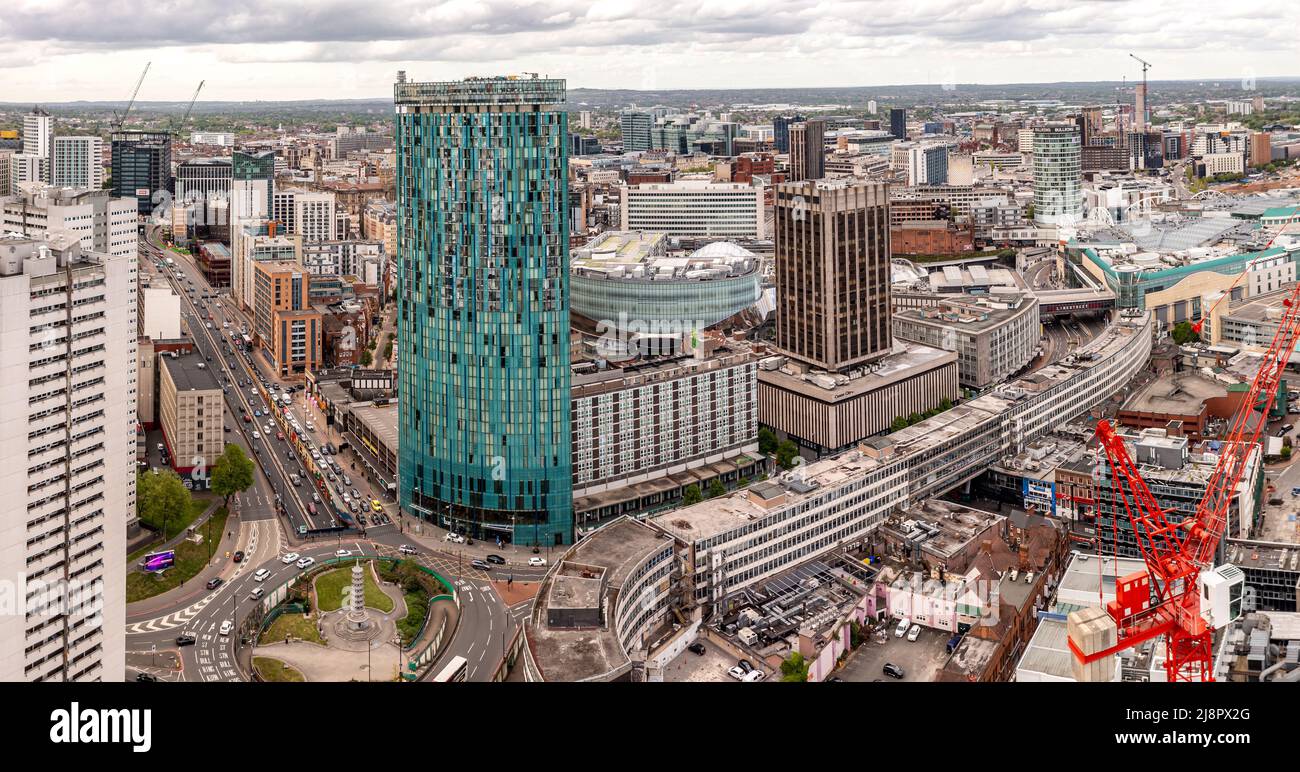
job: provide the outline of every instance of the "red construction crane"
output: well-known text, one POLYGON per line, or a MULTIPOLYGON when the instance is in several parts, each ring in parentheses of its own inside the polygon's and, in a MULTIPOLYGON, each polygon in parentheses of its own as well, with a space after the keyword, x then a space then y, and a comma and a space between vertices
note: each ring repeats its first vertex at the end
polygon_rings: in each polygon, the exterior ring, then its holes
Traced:
MULTIPOLYGON (((1099 422, 1095 433, 1110 465, 1116 493, 1114 519, 1118 522, 1120 506, 1131 524, 1147 570, 1116 579, 1116 598, 1105 609, 1117 625, 1117 644, 1086 654, 1072 637, 1068 644, 1079 662, 1087 664, 1163 634, 1166 640, 1165 666, 1168 681, 1213 681, 1213 641, 1215 629, 1240 617, 1245 575, 1233 565, 1213 566, 1213 559, 1225 530, 1228 511, 1250 457, 1264 429, 1289 358, 1300 336, 1300 283, 1295 284, 1289 297, 1282 301, 1284 311, 1275 334, 1224 441, 1216 466, 1194 515, 1176 523, 1170 521, 1146 485, 1116 430, 1107 419, 1099 422)), ((1293 213, 1278 235, 1297 218, 1293 213)), ((1202 320, 1193 325, 1199 333, 1202 320)))

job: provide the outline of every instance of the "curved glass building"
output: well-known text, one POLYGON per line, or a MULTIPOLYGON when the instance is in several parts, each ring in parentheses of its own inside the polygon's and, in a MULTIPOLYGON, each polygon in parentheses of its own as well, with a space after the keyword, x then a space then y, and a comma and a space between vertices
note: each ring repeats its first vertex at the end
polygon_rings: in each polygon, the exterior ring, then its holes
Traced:
POLYGON ((403 510, 447 528, 481 538, 552 544, 569 543, 573 535, 569 366, 567 130, 564 80, 485 78, 453 82, 409 83, 400 78, 394 89, 396 107, 399 402, 398 488, 403 510))
POLYGON ((710 327, 755 303, 760 295, 760 258, 732 242, 713 242, 686 256, 667 256, 668 236, 661 232, 605 232, 598 240, 574 253, 571 281, 573 311, 611 329, 637 329, 644 332, 678 332, 710 327))

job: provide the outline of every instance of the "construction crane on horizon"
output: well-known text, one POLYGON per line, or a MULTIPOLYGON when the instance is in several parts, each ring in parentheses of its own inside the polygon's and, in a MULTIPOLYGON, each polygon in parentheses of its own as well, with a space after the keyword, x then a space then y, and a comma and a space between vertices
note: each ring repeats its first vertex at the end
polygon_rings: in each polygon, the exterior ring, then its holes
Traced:
POLYGON ((199 94, 206 81, 201 80, 192 97, 183 115, 178 123, 174 125, 172 129, 173 133, 178 133, 188 121, 195 103, 199 94))
POLYGON ((126 107, 122 114, 118 115, 116 111, 113 111, 114 121, 111 128, 115 131, 121 130, 132 107, 144 80, 152 63, 148 61, 136 84, 126 107))
POLYGON ((1135 118, 1138 123, 1137 129, 1145 129, 1147 121, 1147 100, 1148 96, 1147 83, 1147 72, 1152 65, 1134 54, 1130 53, 1130 57, 1141 63, 1143 80, 1142 81, 1140 104, 1134 106, 1137 107, 1135 118))

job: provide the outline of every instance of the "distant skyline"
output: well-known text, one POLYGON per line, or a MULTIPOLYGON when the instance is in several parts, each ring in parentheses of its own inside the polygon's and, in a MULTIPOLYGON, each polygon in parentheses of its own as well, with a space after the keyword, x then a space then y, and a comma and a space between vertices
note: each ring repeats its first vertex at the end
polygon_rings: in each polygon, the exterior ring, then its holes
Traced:
POLYGON ((187 101, 199 80, 206 80, 202 101, 356 99, 385 97, 399 68, 418 81, 533 71, 567 80, 571 88, 652 89, 881 86, 906 84, 1133 81, 1142 74, 1130 51, 1152 62, 1151 79, 1175 80, 1300 76, 1295 54, 1294 25, 1279 22, 1284 7, 1255 0, 1200 6, 1174 0, 1109 1, 1035 0, 917 0, 909 3, 843 0, 675 0, 651 5, 628 0, 450 1, 382 0, 362 4, 346 0, 200 0, 163 4, 108 0, 10 0, 0 18, 0 64, 5 70, 0 102, 125 101, 147 61, 153 64, 138 97, 146 101, 187 101))

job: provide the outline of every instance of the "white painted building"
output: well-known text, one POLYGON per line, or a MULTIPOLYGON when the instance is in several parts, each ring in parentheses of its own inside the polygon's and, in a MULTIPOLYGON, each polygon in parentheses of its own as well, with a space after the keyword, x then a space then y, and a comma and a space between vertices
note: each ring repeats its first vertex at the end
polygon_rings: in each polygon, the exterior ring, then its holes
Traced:
POLYGON ((51 180, 54 185, 64 187, 100 189, 104 182, 104 169, 102 161, 103 140, 97 136, 56 136, 53 141, 51 169, 51 180))
POLYGON ((28 183, 19 188, 16 196, 0 204, 0 231, 14 232, 33 237, 59 232, 75 234, 84 250, 102 252, 118 257, 136 257, 138 244, 137 206, 135 198, 112 198, 111 190, 62 188, 28 183))
POLYGON ((10 193, 16 192, 22 183, 44 183, 48 177, 48 170, 49 161, 48 157, 24 153, 14 153, 9 158, 9 183, 10 193))
MULTIPOLYGON (((37 156, 48 160, 52 154, 52 142, 54 135, 54 118, 47 112, 40 108, 35 108, 32 112, 25 114, 23 118, 22 141, 24 154, 37 156)), ((41 181, 49 181, 46 177, 41 181)))
POLYGON ((125 561, 127 528, 134 522, 137 393, 136 258, 84 252, 76 236, 58 234, 39 239, 12 236, 0 238, 0 445, 7 449, 6 462, 0 469, 0 499, 8 504, 0 518, 0 579, 17 583, 18 615, 0 625, 0 681, 121 681, 125 674, 125 561), (56 602, 60 596, 72 600, 67 606, 56 602))
POLYGON ((621 230, 665 232, 672 236, 699 236, 729 239, 765 237, 763 186, 737 183, 717 183, 691 180, 672 183, 657 183, 621 187, 621 230))
POLYGON ((337 211, 335 194, 331 192, 317 192, 291 189, 274 191, 272 218, 283 224, 283 233, 301 236, 304 242, 334 240, 337 236, 337 211))
POLYGON ((233 133, 227 132, 192 132, 190 136, 190 143, 198 145, 212 145, 224 147, 233 147, 235 142, 233 133))

